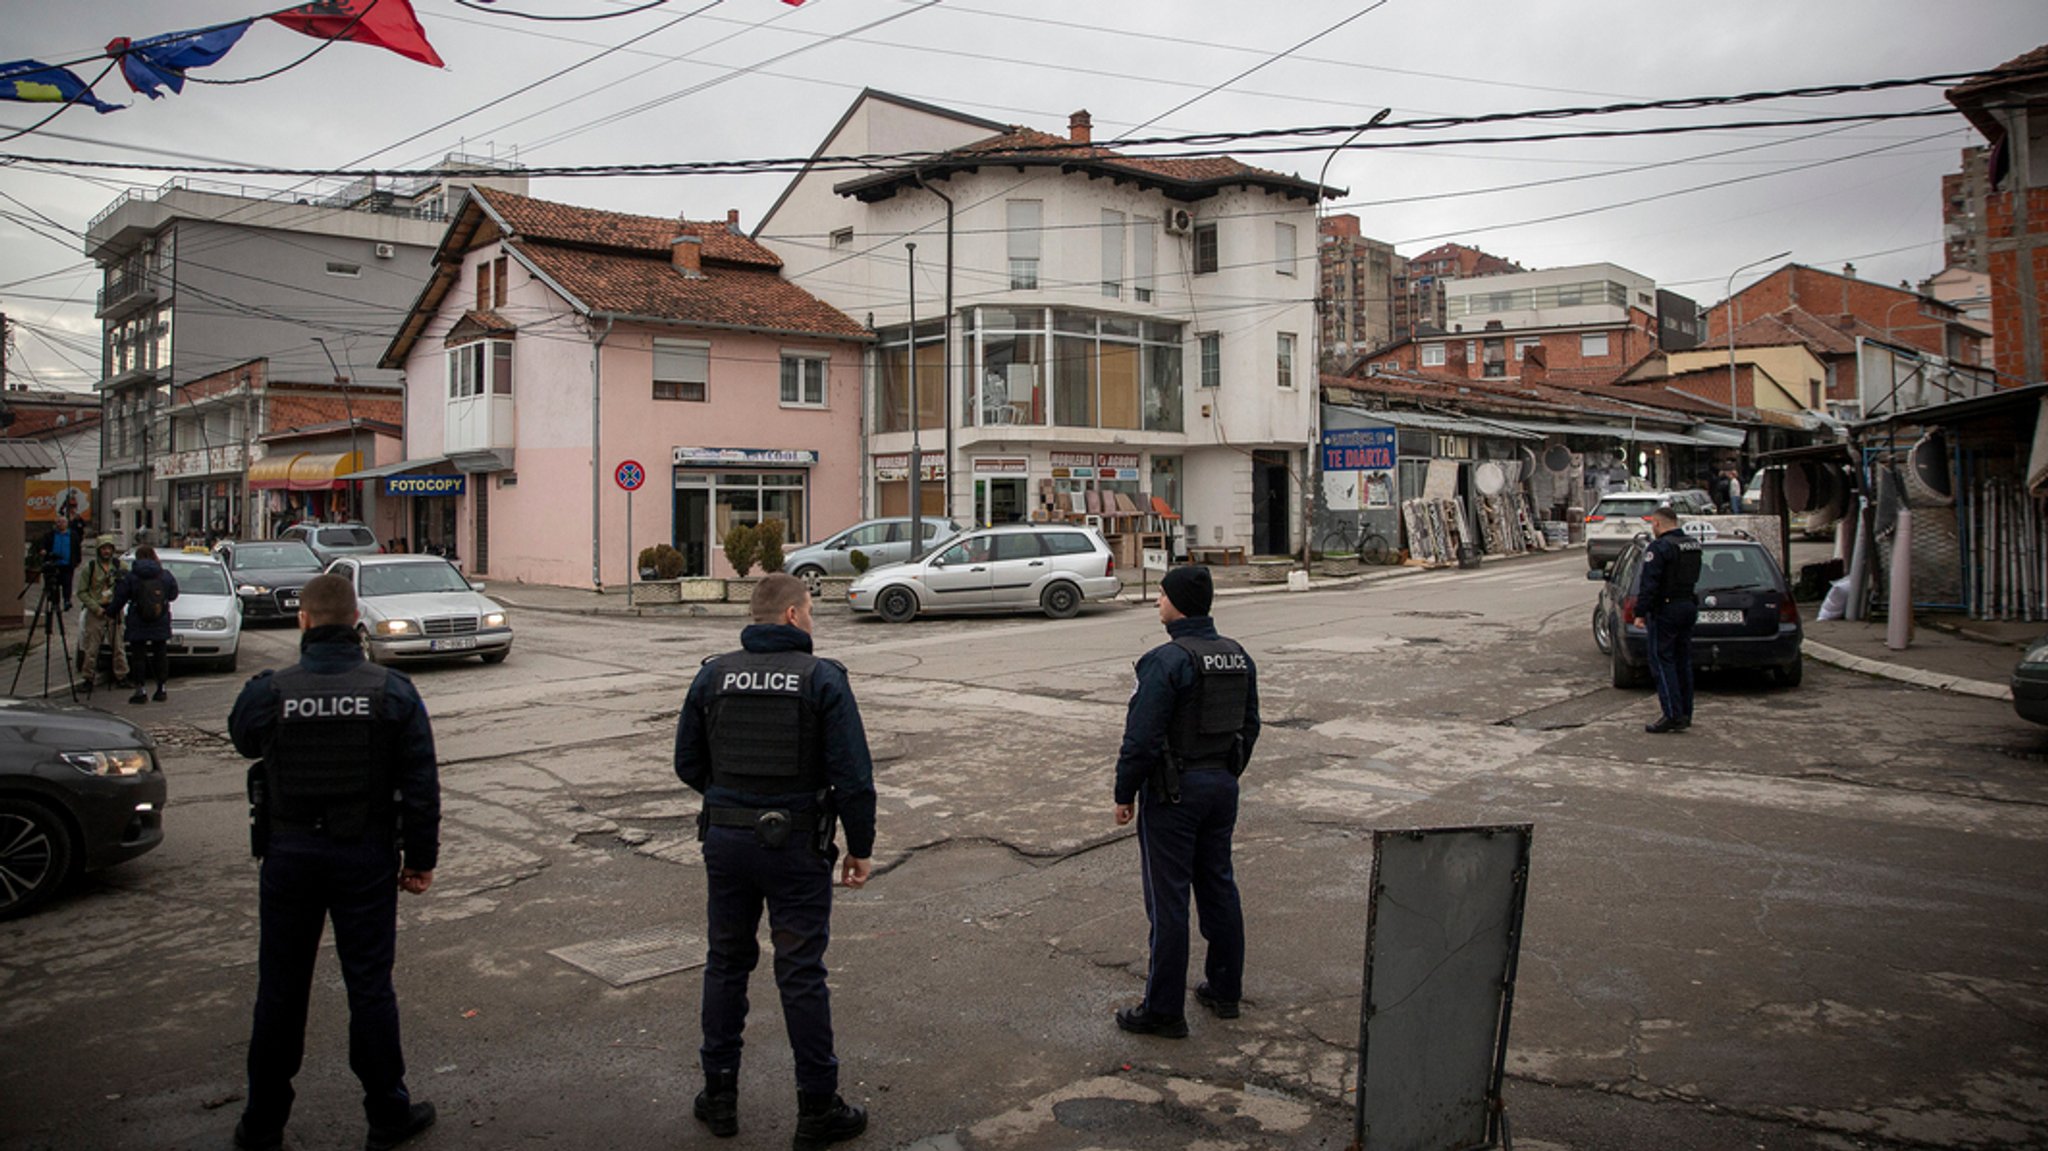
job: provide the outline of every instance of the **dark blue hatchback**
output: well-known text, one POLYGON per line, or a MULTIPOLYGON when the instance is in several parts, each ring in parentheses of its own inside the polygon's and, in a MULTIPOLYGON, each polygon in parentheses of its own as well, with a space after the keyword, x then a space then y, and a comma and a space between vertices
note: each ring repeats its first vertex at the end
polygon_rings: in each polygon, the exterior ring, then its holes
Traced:
MULTIPOLYGON (((1696 670, 1761 670, 1786 687, 1800 684, 1803 675, 1801 618, 1783 573, 1768 549, 1751 539, 1738 536, 1703 540, 1702 570, 1696 589, 1699 614, 1693 637, 1693 663, 1696 670)), ((1629 620, 1634 614, 1648 535, 1632 539, 1605 573, 1590 572, 1588 578, 1602 580, 1602 588, 1592 616, 1593 637, 1598 648, 1611 659, 1612 684, 1617 687, 1643 687, 1650 683, 1645 629, 1629 620)))

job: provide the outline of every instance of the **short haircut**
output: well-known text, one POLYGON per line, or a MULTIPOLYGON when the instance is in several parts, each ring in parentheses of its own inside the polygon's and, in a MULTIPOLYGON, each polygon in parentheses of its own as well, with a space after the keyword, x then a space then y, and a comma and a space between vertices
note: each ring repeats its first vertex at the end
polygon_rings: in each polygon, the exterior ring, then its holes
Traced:
POLYGON ((321 574, 307 581, 300 591, 300 609, 308 618, 310 626, 340 625, 347 626, 355 623, 357 606, 353 585, 341 575, 321 574))
POLYGON ((755 588, 750 601, 751 616, 754 623, 778 623, 786 611, 803 603, 810 593, 804 581, 787 573, 777 572, 766 575, 755 588))
POLYGON ((134 557, 137 561, 144 560, 157 560, 158 556, 152 545, 143 544, 134 549, 134 557))
POLYGON ((1651 513, 1652 517, 1670 525, 1675 525, 1679 523, 1679 515, 1671 505, 1661 505, 1651 513))

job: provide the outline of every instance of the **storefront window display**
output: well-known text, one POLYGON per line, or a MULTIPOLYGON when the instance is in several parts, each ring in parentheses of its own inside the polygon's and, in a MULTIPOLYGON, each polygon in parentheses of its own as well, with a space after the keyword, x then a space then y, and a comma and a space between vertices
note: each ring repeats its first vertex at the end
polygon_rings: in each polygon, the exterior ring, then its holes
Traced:
POLYGON ((970 368, 963 376, 963 424, 1073 427, 1177 432, 1183 430, 1181 325, 1069 310, 980 308, 965 315, 970 368))
MULTIPOLYGON (((911 348, 907 326, 880 331, 875 389, 875 431, 880 433, 910 431, 911 348)), ((919 324, 915 350, 919 429, 943 429, 945 425, 945 353, 943 324, 919 324)))
POLYGON ((725 533, 734 526, 755 524, 770 518, 782 520, 786 545, 805 541, 808 473, 797 471, 733 472, 700 472, 678 469, 675 479, 674 506, 674 545, 685 554, 686 574, 708 575, 711 550, 721 546, 725 533))

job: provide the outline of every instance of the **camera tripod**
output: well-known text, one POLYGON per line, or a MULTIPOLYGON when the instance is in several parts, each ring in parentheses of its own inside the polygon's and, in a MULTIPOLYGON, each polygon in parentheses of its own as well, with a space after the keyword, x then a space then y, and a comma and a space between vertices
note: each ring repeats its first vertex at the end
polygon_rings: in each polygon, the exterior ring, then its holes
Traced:
MULTIPOLYGON (((40 594, 26 631, 9 694, 17 691, 29 652, 39 628, 44 636, 43 653, 44 697, 51 695, 50 663, 53 651, 61 650, 67 690, 75 703, 78 698, 78 689, 73 673, 74 663, 66 626, 61 585, 62 568, 54 566, 44 566, 40 582, 40 594)), ((25 597, 27 588, 20 594, 25 597)))

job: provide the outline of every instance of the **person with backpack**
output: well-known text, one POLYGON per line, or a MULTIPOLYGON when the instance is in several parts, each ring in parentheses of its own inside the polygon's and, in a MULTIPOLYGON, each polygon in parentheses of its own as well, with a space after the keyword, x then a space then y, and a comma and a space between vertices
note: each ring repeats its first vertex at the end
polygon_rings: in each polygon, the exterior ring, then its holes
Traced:
POLYGON ((96 542, 94 557, 82 566, 75 585, 75 599, 83 603, 78 658, 80 675, 88 685, 97 678, 97 655, 102 642, 112 641, 112 683, 121 684, 129 678, 130 671, 125 646, 113 632, 116 617, 108 612, 117 584, 126 571, 119 561, 117 545, 112 535, 101 535, 96 542))
POLYGON ((168 646, 172 631, 171 604, 180 594, 175 577, 163 568, 153 547, 145 544, 135 549, 133 566, 120 576, 108 608, 108 618, 119 618, 124 608, 127 612, 124 635, 129 647, 129 661, 134 673, 134 691, 128 702, 136 705, 152 698, 160 702, 167 698, 168 646), (144 692, 145 672, 155 678, 156 686, 153 698, 144 692))

